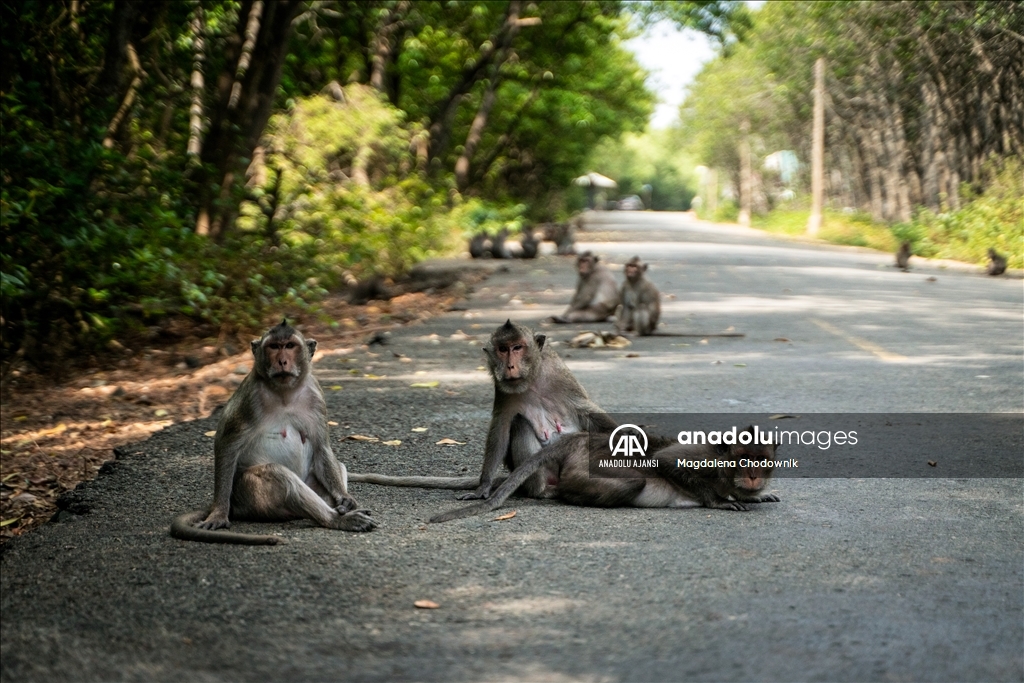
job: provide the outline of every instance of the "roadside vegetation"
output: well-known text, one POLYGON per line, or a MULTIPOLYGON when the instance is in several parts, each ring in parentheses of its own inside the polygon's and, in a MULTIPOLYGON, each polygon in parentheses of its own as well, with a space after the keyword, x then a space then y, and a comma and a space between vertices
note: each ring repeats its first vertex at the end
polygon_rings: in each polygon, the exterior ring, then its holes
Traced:
POLYGON ((911 241, 913 254, 984 264, 989 247, 1007 256, 1011 269, 1024 267, 1024 121, 1019 114, 1024 103, 1024 61, 1020 60, 1024 15, 1017 3, 989 0, 974 3, 824 2, 768 3, 755 12, 744 40, 727 46, 698 74, 681 109, 676 145, 708 169, 698 186, 700 216, 715 220, 738 220, 743 192, 743 151, 749 147, 751 162, 748 201, 752 226, 796 235, 805 231, 809 209, 811 139, 815 61, 825 59, 825 210, 820 239, 893 251, 903 240, 911 241), (779 162, 781 150, 791 150, 793 163, 779 162))

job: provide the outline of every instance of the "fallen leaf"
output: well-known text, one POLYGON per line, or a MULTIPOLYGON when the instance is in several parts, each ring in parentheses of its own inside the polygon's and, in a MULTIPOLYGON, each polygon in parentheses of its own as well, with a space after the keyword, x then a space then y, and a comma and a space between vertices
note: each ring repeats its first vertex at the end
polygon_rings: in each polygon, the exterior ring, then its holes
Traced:
POLYGON ((449 438, 444 438, 434 444, 436 445, 465 445, 466 442, 459 442, 449 438))
POLYGON ((717 361, 714 361, 710 364, 716 365, 723 364, 723 362, 719 360, 715 360, 717 361))
POLYGON ((799 416, 788 414, 774 414, 769 417, 769 419, 795 419, 799 416))
POLYGON ((734 367, 745 367, 748 366, 744 363, 736 363, 735 362, 734 367))
POLYGON ((933 467, 937 466, 937 462, 929 459, 928 464, 929 465, 933 467))
POLYGON ((157 410, 153 412, 156 417, 163 417, 168 415, 169 414, 167 410, 165 409, 157 409, 157 410))
POLYGON ((328 424, 330 426, 338 426, 339 423, 335 421, 328 421, 327 425, 328 424))
POLYGON ((341 389, 344 388, 340 385, 333 385, 329 388, 333 391, 343 390, 341 389))
POLYGON ((215 430, 211 430, 211 431, 204 432, 204 436, 209 437, 213 437, 217 434, 215 430))
POLYGON ((8 526, 9 525, 21 519, 21 517, 14 517, 16 518, 11 518, 6 520, 0 521, 0 527, 8 526))
POLYGON ((626 358, 639 358, 641 354, 635 353, 630 353, 625 355, 626 358))
POLYGON ((926 278, 926 281, 929 282, 936 282, 937 280, 937 278, 933 276, 926 278))
POLYGON ((379 442, 379 438, 375 437, 362 435, 358 434, 352 434, 345 437, 349 440, 368 442, 379 442))
POLYGON ((513 510, 513 511, 495 518, 491 521, 502 521, 510 519, 517 515, 517 510, 513 510))
POLYGON ((28 417, 24 415, 22 415, 14 418, 16 422, 22 422, 27 421, 28 417))
POLYGON ((378 375, 374 374, 370 374, 368 373, 364 375, 364 378, 371 379, 383 379, 387 377, 385 376, 378 375))
POLYGON ((486 367, 484 366, 479 366, 475 369, 478 371, 486 371, 486 367))
POLYGON ((428 382, 419 382, 410 384, 410 387, 415 388, 435 388, 439 386, 440 382, 438 381, 430 381, 428 382))
POLYGON ((392 446, 397 446, 401 445, 402 441, 400 440, 390 440, 388 441, 381 442, 385 445, 392 446))
POLYGON ((58 425, 50 429, 46 429, 42 430, 38 433, 38 437, 43 437, 60 435, 68 429, 65 423, 59 423, 58 425))
POLYGON ((779 342, 790 342, 791 340, 787 338, 783 337, 778 337, 774 339, 774 341, 779 342))
POLYGON ((429 600, 418 600, 414 602, 414 607, 422 609, 437 609, 441 606, 439 604, 429 600))
POLYGON ((428 428, 424 427, 416 427, 411 429, 412 432, 419 432, 417 433, 429 431, 428 430, 428 428))

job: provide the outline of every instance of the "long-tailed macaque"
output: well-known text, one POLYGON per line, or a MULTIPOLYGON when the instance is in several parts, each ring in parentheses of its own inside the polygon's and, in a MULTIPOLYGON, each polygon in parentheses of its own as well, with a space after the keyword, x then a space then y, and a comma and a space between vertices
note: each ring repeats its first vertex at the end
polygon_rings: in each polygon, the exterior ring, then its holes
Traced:
POLYGON ((354 531, 371 531, 378 523, 347 493, 347 473, 344 465, 337 461, 329 443, 326 405, 320 385, 309 369, 316 345, 284 321, 251 343, 254 366, 228 402, 220 418, 214 442, 215 464, 214 500, 210 510, 180 514, 171 525, 171 534, 180 539, 215 543, 276 544, 284 540, 275 536, 216 531, 230 526, 230 520, 282 521, 307 518, 326 528, 354 531))
POLYGON ((488 235, 483 232, 477 232, 471 239, 469 243, 469 251, 472 258, 476 259, 489 257, 491 253, 491 241, 488 235))
POLYGON ((555 316, 549 319, 551 322, 562 323, 589 322, 603 322, 614 314, 619 302, 619 292, 614 276, 599 261, 599 257, 587 251, 577 257, 578 278, 576 291, 569 306, 561 316, 555 316))
MULTIPOLYGON (((502 463, 512 472, 545 446, 566 435, 595 428, 612 430, 616 424, 593 402, 553 349, 545 344, 545 337, 509 320, 492 334, 489 345, 484 348, 495 387, 495 395, 480 477, 444 477, 390 476, 375 474, 351 474, 350 480, 385 485, 453 489, 475 489, 470 493, 459 496, 462 500, 486 498, 500 481, 498 471, 502 463)), ((528 495, 539 498, 548 497, 546 493, 551 474, 541 465, 519 484, 528 495)))
POLYGON ((988 254, 990 261, 987 270, 987 274, 991 276, 996 276, 1001 275, 1006 271, 1007 265, 1007 258, 997 253, 993 248, 988 249, 988 254))
POLYGON ((657 326, 660 316, 660 294, 656 287, 644 276, 649 264, 642 263, 639 256, 635 256, 626 263, 624 270, 625 278, 620 293, 621 304, 616 325, 619 333, 633 331, 642 336, 651 335, 657 326))
POLYGON ((540 497, 523 484, 541 472, 545 472, 546 484, 543 497, 554 497, 574 505, 598 507, 703 507, 741 511, 748 510, 746 503, 778 502, 779 496, 762 493, 772 478, 773 464, 761 465, 775 456, 775 445, 682 445, 656 440, 650 457, 657 460, 657 468, 636 469, 638 476, 634 478, 595 477, 590 470, 591 459, 611 459, 611 452, 603 438, 592 440, 589 433, 570 434, 557 442, 543 448, 517 467, 486 501, 436 515, 430 521, 435 523, 464 518, 496 510, 516 491, 527 497, 540 497), (702 460, 709 459, 729 459, 734 465, 697 470, 677 466, 677 460, 702 460), (744 458, 759 464, 739 466, 744 458))
POLYGON ((903 241, 900 247, 896 254, 896 266, 905 272, 909 270, 909 260, 912 254, 911 247, 911 243, 908 241, 903 241))

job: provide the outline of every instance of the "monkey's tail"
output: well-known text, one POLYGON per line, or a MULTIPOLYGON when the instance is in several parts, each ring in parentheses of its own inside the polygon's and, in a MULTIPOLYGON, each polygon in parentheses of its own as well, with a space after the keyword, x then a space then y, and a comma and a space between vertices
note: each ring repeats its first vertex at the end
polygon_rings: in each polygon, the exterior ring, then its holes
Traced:
POLYGON ((508 498, 537 471, 550 461, 558 459, 561 455, 560 449, 556 449, 550 452, 546 450, 536 454, 533 459, 522 464, 514 470, 510 474, 487 499, 478 503, 460 508, 436 515, 430 519, 430 523, 440 523, 473 516, 493 511, 501 507, 508 498))
POLYGON ((194 524, 206 518, 208 512, 200 510, 182 514, 176 517, 171 524, 170 531, 171 536, 182 540, 212 543, 221 543, 251 545, 274 545, 287 543, 286 539, 277 536, 248 534, 226 531, 215 531, 196 528, 194 524))
POLYGON ((444 477, 422 476, 391 476, 372 473, 363 474, 348 472, 348 482, 368 483, 386 486, 414 487, 434 489, 465 490, 475 489, 479 484, 479 477, 444 477))

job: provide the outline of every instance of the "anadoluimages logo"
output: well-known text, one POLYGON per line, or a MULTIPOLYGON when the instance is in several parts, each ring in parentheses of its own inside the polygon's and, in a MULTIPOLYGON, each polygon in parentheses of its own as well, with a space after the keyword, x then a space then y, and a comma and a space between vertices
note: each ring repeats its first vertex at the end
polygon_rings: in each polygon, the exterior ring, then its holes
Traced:
POLYGON ((645 457, 648 446, 648 439, 646 434, 639 426, 631 424, 622 424, 611 433, 608 443, 612 457, 618 456, 627 457, 645 457), (624 432, 616 439, 616 437, 620 432, 624 432), (642 447, 640 441, 642 437, 642 447))

